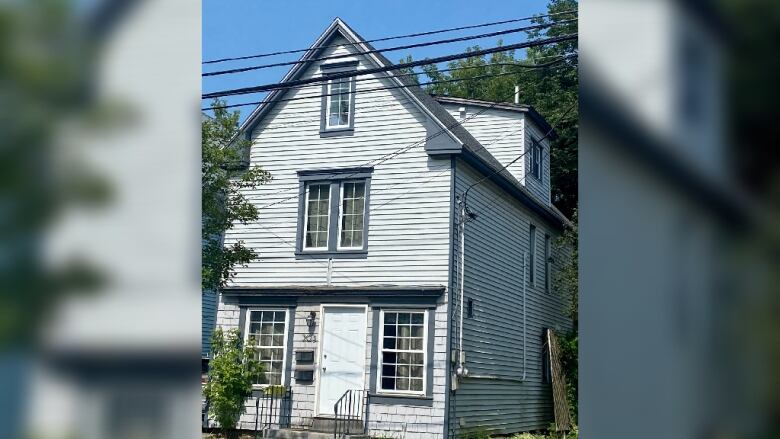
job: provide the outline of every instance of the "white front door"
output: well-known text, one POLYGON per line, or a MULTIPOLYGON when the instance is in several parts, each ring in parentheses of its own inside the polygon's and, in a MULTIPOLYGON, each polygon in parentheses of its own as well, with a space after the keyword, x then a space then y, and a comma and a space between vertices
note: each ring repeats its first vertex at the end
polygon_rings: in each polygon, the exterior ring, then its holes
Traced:
POLYGON ((364 389, 366 349, 366 330, 367 324, 366 311, 365 307, 350 307, 328 306, 323 308, 321 354, 319 368, 318 414, 323 415, 333 415, 334 405, 337 401, 346 391, 351 389, 360 390, 364 389))

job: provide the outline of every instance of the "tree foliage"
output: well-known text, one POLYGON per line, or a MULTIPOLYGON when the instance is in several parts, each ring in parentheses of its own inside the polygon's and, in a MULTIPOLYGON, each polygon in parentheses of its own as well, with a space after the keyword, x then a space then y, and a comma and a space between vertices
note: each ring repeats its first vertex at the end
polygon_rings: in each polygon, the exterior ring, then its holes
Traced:
POLYGON ((214 118, 204 116, 202 123, 202 287, 204 291, 215 291, 229 280, 236 265, 249 263, 256 256, 255 252, 240 241, 228 246, 223 245, 223 234, 237 223, 245 224, 259 219, 259 212, 256 206, 246 199, 241 190, 255 188, 271 179, 270 174, 259 167, 246 169, 242 166, 243 154, 249 147, 249 140, 237 137, 239 114, 219 107, 225 104, 217 99, 212 105, 214 118))
POLYGON ((572 224, 566 227, 562 235, 555 240, 556 254, 566 256, 559 259, 563 259, 557 264, 553 281, 555 290, 565 301, 567 305, 566 311, 572 322, 573 327, 576 329, 578 325, 578 289, 579 283, 578 270, 579 266, 578 261, 578 227, 577 223, 578 217, 576 210, 572 216, 572 224))
MULTIPOLYGON (((553 203, 566 215, 572 215, 577 205, 578 75, 577 46, 576 39, 527 49, 524 58, 518 58, 514 51, 499 52, 486 56, 477 56, 449 62, 447 72, 440 71, 436 65, 423 66, 422 69, 431 81, 457 81, 427 85, 427 92, 437 95, 486 100, 496 102, 513 102, 515 85, 520 86, 520 102, 534 107, 555 128, 558 138, 552 141, 551 154, 551 177, 553 203), (549 63, 561 57, 566 57, 564 61, 542 68, 527 68, 531 66, 549 63)), ((566 22, 577 16, 565 14, 548 17, 538 17, 533 19, 534 24, 550 24, 550 28, 531 30, 526 33, 530 40, 577 33, 577 22, 566 22)), ((549 14, 578 9, 577 0, 552 0, 548 5, 549 14)), ((473 46, 466 51, 479 50, 480 46, 473 46)), ((404 61, 412 60, 408 56, 404 61)))
POLYGON ((251 395, 253 383, 258 376, 263 376, 264 372, 263 364, 256 360, 256 351, 252 348, 242 346, 241 336, 238 330, 234 329, 224 332, 221 328, 217 328, 212 335, 211 350, 213 357, 209 366, 208 380, 204 389, 204 394, 209 402, 209 416, 217 421, 225 434, 233 434, 241 414, 245 411, 244 401, 251 395))

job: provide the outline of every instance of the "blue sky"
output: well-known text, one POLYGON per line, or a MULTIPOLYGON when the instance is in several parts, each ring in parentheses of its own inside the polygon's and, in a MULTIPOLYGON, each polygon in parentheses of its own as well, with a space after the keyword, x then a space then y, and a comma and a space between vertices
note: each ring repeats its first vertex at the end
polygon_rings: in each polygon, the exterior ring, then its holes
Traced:
MULTIPOLYGON (((518 18, 546 12, 547 0, 500 1, 470 0, 428 1, 423 0, 369 1, 345 0, 331 1, 202 0, 202 55, 204 60, 309 47, 336 16, 340 17, 364 38, 369 39, 518 18)), ((283 66, 243 73, 203 78, 203 91, 208 92, 278 82, 291 66, 283 66)), ((496 37, 385 53, 388 58, 395 62, 409 54, 418 59, 463 51, 466 47, 476 44, 486 47, 494 46, 497 41, 496 37)), ((528 25, 523 22, 499 26, 440 34, 432 36, 375 43, 378 49, 394 46, 489 32, 528 25)), ((204 71, 296 60, 300 54, 293 54, 236 62, 204 65, 204 71)), ((227 97, 229 104, 262 100, 263 94, 227 97)), ((520 33, 504 36, 505 44, 523 41, 526 35, 520 33)), ((251 111, 253 107, 240 107, 242 118, 251 111)))

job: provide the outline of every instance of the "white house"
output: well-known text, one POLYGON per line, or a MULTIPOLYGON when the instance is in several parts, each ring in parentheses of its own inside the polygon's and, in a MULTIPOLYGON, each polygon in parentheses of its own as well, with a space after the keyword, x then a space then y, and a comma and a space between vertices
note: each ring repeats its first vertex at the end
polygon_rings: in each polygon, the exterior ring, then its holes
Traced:
POLYGON ((336 18, 302 59, 282 81, 331 76, 326 82, 275 91, 248 118, 241 130, 251 141, 249 166, 261 166, 273 175, 273 181, 245 194, 260 208, 260 221, 235 227, 224 236, 227 245, 240 240, 257 251, 260 257, 237 270, 231 284, 220 293, 216 326, 239 329, 247 342, 256 344, 268 373, 257 389, 280 384, 290 390, 276 401, 249 399, 240 428, 270 428, 277 437, 292 437, 295 430, 354 433, 412 438, 444 438, 479 428, 498 434, 545 428, 553 421, 549 374, 543 371, 544 328, 569 329, 563 301, 553 290, 551 279, 555 264, 552 242, 568 221, 550 202, 549 124, 530 106, 430 96, 396 72, 360 73, 364 70, 393 64, 369 45, 341 20, 336 18), (460 246, 459 201, 465 190, 486 176, 492 176, 468 191, 469 220, 466 225, 464 247, 460 246), (523 159, 503 170, 503 166, 522 155, 523 159), (335 415, 350 422, 334 422, 335 415))

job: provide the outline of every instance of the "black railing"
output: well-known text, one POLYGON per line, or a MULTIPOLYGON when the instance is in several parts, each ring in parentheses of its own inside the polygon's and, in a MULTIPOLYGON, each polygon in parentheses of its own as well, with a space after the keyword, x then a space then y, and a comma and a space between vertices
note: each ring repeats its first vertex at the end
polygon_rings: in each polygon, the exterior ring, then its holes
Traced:
POLYGON ((369 401, 369 395, 367 390, 347 390, 334 405, 334 439, 339 439, 344 437, 349 434, 363 433, 367 433, 367 421, 369 401))
POLYGON ((272 428, 289 428, 291 423, 292 399, 292 390, 283 386, 271 386, 259 391, 255 392, 256 401, 255 424, 255 439, 259 431, 263 431, 272 428))

